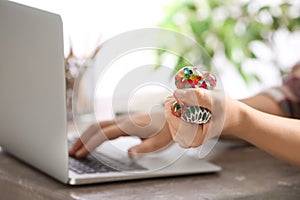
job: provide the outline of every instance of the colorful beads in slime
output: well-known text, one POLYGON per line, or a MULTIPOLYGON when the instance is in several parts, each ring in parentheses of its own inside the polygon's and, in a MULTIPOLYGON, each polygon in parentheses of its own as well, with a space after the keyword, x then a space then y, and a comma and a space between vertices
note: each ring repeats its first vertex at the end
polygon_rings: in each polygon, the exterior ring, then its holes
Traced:
MULTIPOLYGON (((175 84, 178 89, 198 88, 202 88, 211 90, 216 87, 216 77, 209 72, 202 72, 196 67, 190 66, 186 66, 181 69, 176 73, 175 78, 175 84)), ((198 124, 202 124, 208 122, 211 117, 211 113, 208 109, 198 106, 186 106, 182 105, 176 102, 171 106, 172 113, 174 116, 179 117, 183 120, 190 123, 198 124)))

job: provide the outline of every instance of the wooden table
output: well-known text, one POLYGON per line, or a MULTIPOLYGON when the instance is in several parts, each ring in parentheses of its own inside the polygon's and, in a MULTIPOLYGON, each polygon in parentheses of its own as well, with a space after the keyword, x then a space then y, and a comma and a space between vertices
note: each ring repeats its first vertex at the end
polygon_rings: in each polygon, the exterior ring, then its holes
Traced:
POLYGON ((241 199, 300 199, 300 169, 296 168, 276 159, 256 148, 248 145, 238 145, 226 142, 219 142, 213 153, 207 159, 214 163, 223 167, 223 171, 219 173, 213 174, 166 178, 111 183, 99 184, 84 186, 66 186, 39 172, 19 161, 11 157, 4 152, 0 150, 0 199, 3 200, 51 199, 55 200, 62 199, 120 199, 124 200, 139 199, 241 199))

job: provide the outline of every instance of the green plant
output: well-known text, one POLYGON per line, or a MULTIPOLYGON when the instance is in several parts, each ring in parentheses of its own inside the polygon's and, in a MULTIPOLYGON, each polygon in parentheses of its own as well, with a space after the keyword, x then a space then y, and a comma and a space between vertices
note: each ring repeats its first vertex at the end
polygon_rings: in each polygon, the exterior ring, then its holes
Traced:
MULTIPOLYGON (((242 67, 243 62, 248 58, 257 59, 257 55, 249 47, 250 42, 259 41, 270 46, 272 37, 278 29, 283 28, 291 31, 300 30, 300 9, 296 8, 285 0, 280 4, 275 6, 265 6, 255 7, 252 1, 224 0, 176 0, 166 7, 166 16, 159 25, 160 27, 173 30, 190 36, 202 46, 210 57, 212 58, 219 52, 223 53, 228 61, 231 62, 246 83, 248 84, 254 81, 260 81, 259 77, 254 73, 245 73, 242 67)), ((190 64, 184 59, 186 53, 192 53, 194 49, 191 49, 183 43, 177 41, 176 45, 182 46, 182 51, 178 57, 176 65, 174 67, 174 72, 186 65, 190 64)), ((211 66, 211 59, 207 59, 207 55, 199 55, 202 59, 203 66, 211 66)), ((163 59, 163 54, 167 52, 164 50, 158 50, 158 56, 159 60, 163 59)), ((274 60, 274 65, 277 65, 278 69, 283 74, 282 68, 274 60)))

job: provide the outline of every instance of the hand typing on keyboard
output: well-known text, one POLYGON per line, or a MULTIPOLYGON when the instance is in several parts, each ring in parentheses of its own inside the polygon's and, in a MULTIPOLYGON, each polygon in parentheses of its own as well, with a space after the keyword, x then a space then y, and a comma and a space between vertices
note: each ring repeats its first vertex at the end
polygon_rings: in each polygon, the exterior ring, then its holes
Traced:
POLYGON ((170 145, 173 141, 167 124, 163 112, 149 114, 140 114, 121 116, 113 120, 100 122, 92 125, 83 133, 81 137, 76 140, 70 149, 69 152, 70 155, 78 158, 82 158, 87 156, 90 152, 100 145, 105 141, 115 139, 122 136, 139 136, 142 140, 141 144, 130 148, 128 151, 130 157, 135 159, 143 155, 143 154, 153 152, 164 149, 170 145))

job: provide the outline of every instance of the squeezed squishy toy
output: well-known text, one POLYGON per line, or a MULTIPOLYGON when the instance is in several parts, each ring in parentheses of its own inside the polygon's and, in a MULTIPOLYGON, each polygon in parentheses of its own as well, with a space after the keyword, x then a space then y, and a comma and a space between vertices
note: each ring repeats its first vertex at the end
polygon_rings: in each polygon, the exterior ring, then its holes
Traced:
MULTIPOLYGON (((216 84, 216 77, 209 72, 202 72, 196 67, 190 66, 186 66, 181 69, 176 73, 175 78, 175 84, 178 89, 197 88, 202 88, 211 90, 215 88, 216 84)), ((171 107, 172 113, 174 116, 179 117, 183 120, 190 123, 196 124, 200 124, 207 123, 211 117, 211 113, 208 109, 198 106, 186 106, 177 102, 175 102, 171 107)))

